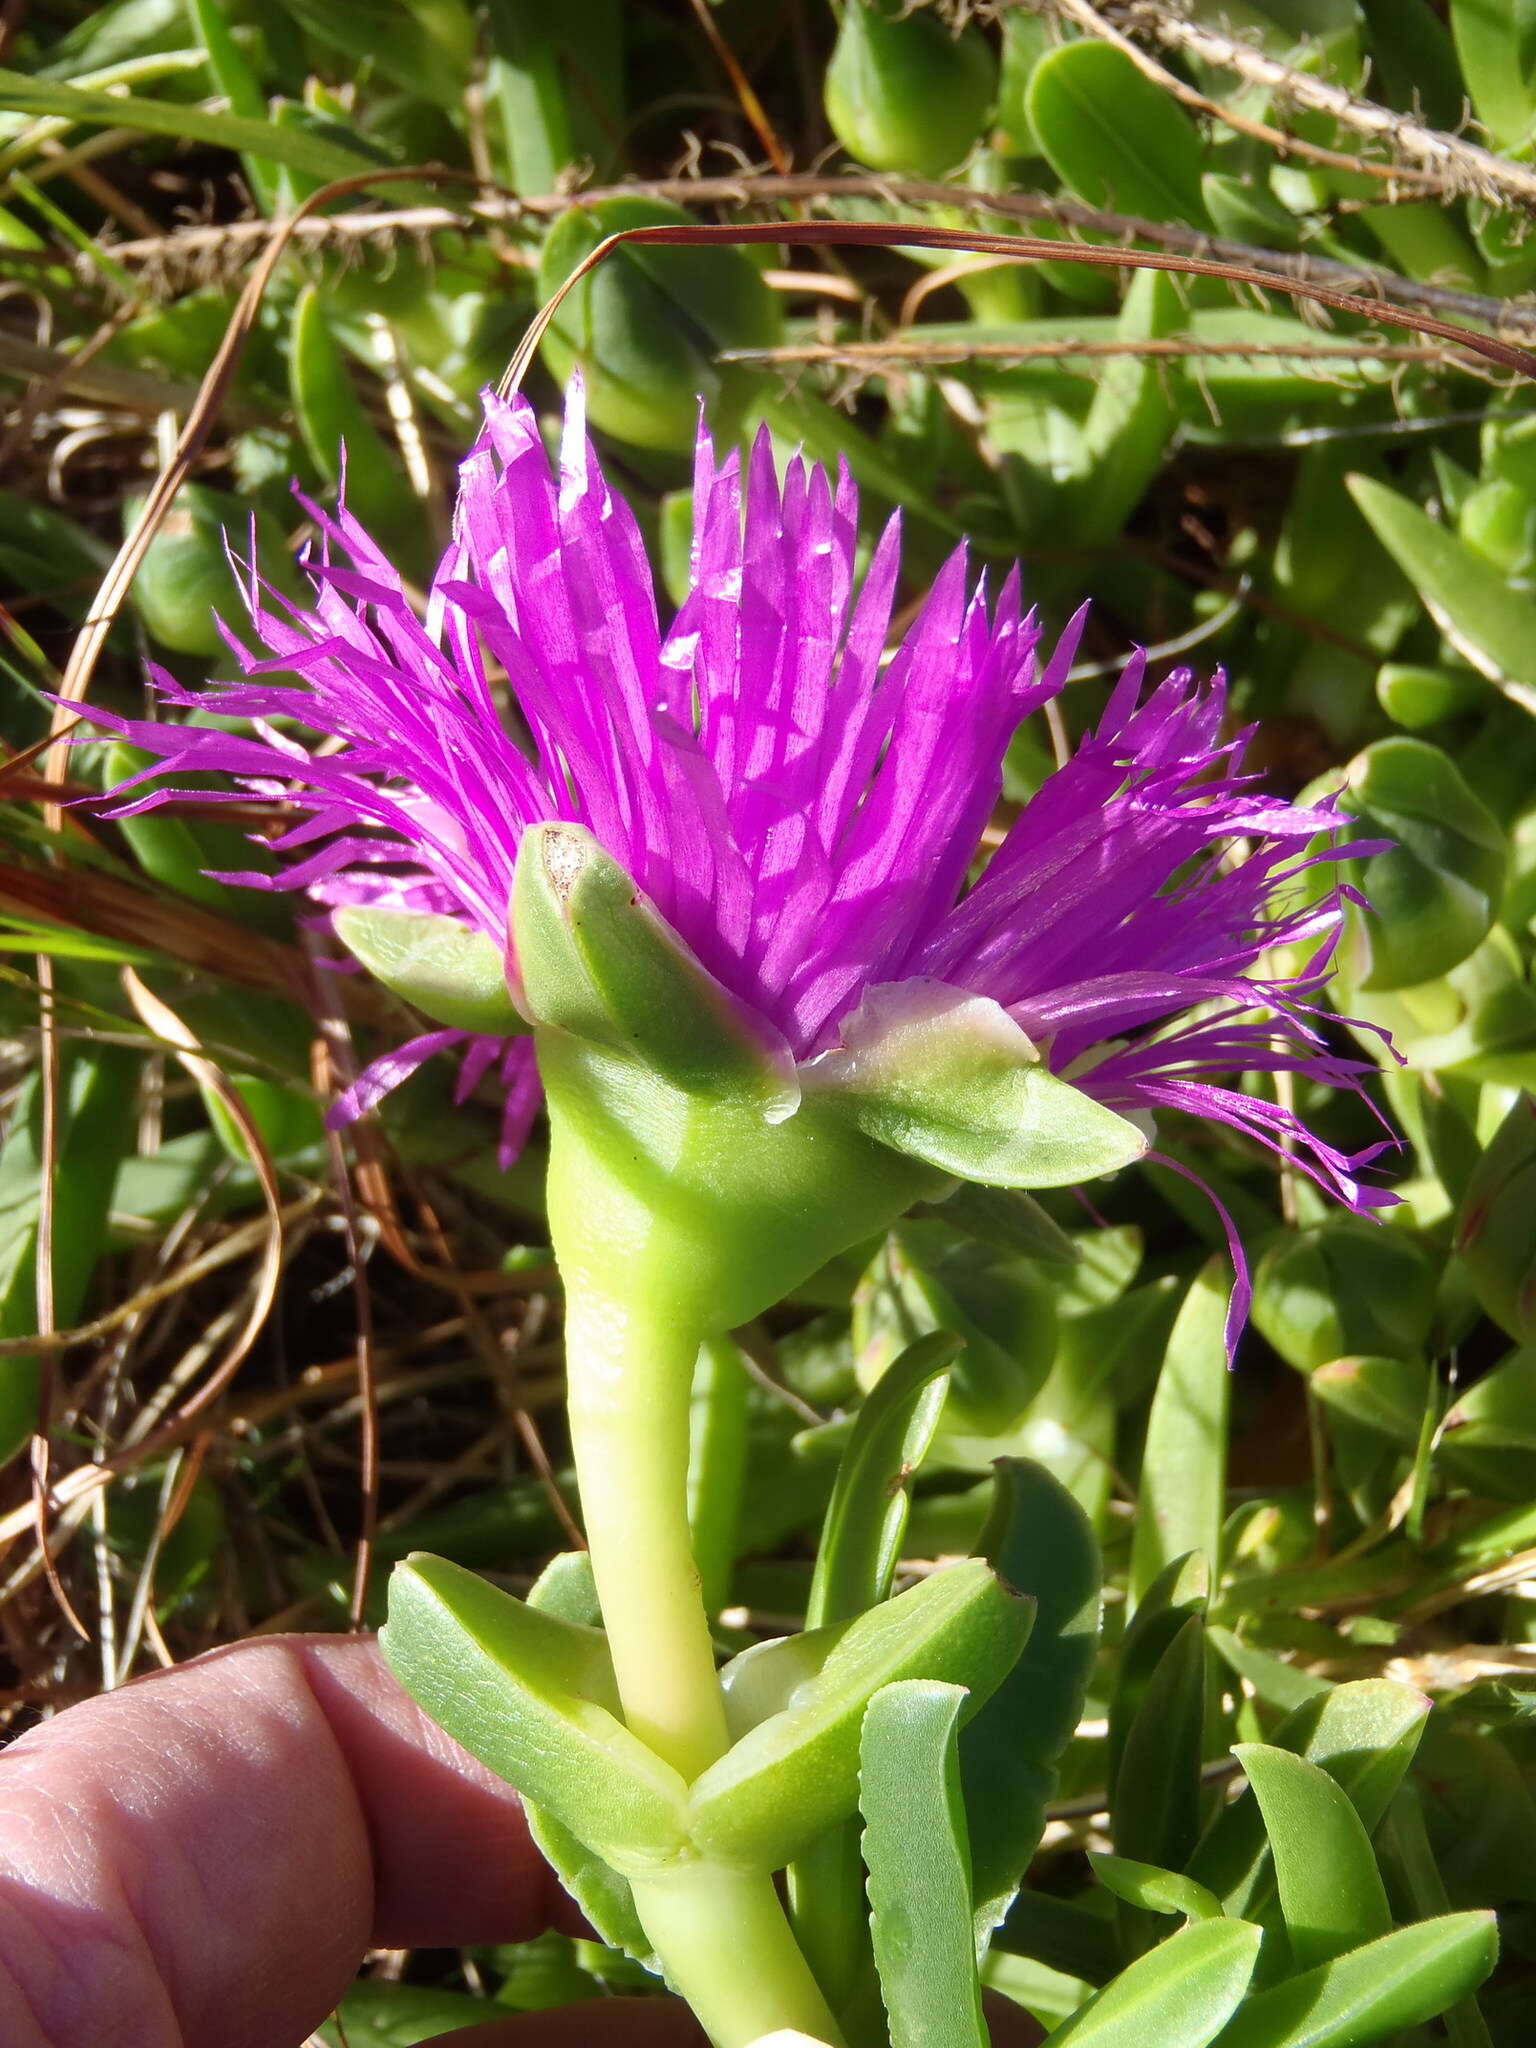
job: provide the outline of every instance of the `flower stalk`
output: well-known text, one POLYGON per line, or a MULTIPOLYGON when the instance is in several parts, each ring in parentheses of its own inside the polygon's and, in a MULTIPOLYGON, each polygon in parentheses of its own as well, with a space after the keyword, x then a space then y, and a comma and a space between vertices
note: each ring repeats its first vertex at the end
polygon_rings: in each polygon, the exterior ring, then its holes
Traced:
MULTIPOLYGON (((567 1285, 567 1372, 571 1433, 590 1557, 627 1725, 689 1781, 724 1754, 728 1740, 709 1627, 691 1549, 686 1511, 689 1395, 700 1336, 646 1299, 624 1299, 580 1281, 567 1285)), ((672 1983, 688 2000, 718 2048, 742 2048, 777 2029, 792 2028, 834 2045, 840 2040, 835 2021, 790 1931, 771 1878, 699 1857, 650 1880, 632 1880, 636 1909, 672 1983)))
MULTIPOLYGON (((589 1553, 619 1694, 628 1727, 690 1782, 729 1747, 724 1709, 687 1516, 690 1396, 695 1359, 714 1326, 700 1306, 710 1290, 707 1258, 693 1257, 680 1269, 667 1222, 595 1158, 589 1118, 567 1112, 568 1090, 551 1087, 550 1219, 555 1251, 565 1280, 568 1412, 589 1553)), ((669 1976, 720 2048, 740 2048, 783 2028, 835 2045, 842 2036, 786 1921, 771 1877, 697 1857, 651 1879, 631 1880, 637 1913, 669 1976)), ((546 1076, 583 1066, 554 1045, 545 1063, 546 1076)))
POLYGON ((675 1986, 686 1998, 717 2048, 750 2048, 765 2037, 788 2031, 830 2048, 842 2048, 843 2036, 790 1930, 771 1878, 702 1859, 669 1876, 634 1884, 637 1910, 675 1986))
POLYGON ((689 1781, 724 1753, 728 1741, 710 1633, 693 1558, 686 1509, 690 1381, 699 1336, 644 1302, 566 1282, 566 1345, 570 1431, 589 1553, 627 1724, 689 1781))

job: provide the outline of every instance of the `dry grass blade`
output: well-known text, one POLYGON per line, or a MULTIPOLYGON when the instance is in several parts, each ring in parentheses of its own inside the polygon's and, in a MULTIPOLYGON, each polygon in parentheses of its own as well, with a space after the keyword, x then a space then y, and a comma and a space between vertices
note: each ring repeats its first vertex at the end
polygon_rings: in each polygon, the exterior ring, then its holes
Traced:
POLYGON ((118 1653, 115 1675, 116 1684, 125 1683, 130 1674, 150 1617, 156 1571, 166 1541, 175 1526, 189 1489, 181 1483, 186 1454, 179 1448, 168 1457, 159 1490, 156 1515, 135 1586, 118 1653))
POLYGON ((727 76, 742 112, 757 138, 774 170, 783 173, 789 169, 789 158, 748 76, 715 21, 711 0, 690 0, 695 18, 727 76))
MULTIPOLYGON (((307 984, 305 963, 293 947, 258 934, 214 911, 123 877, 89 868, 32 868, 0 861, 0 911, 111 940, 141 957, 146 951, 246 987, 271 992, 302 1003, 307 984)), ((383 1019, 388 1005, 375 987, 361 981, 348 991, 349 1008, 364 1021, 383 1019)))
MULTIPOLYGON (((106 638, 146 552, 210 434, 295 222, 337 198, 374 184, 420 175, 404 172, 363 174, 319 189, 290 218, 273 228, 189 410, 171 458, 159 472, 77 635, 58 687, 41 779, 50 786, 63 783, 67 734, 78 721, 70 707, 85 699, 106 638)), ((248 1310, 217 1366, 185 1401, 172 1427, 181 1430, 216 1398, 245 1360, 276 1299, 283 1258, 282 1207, 271 1157, 241 1097, 173 1012, 126 966, 122 981, 138 1016, 169 1044, 188 1071, 220 1101, 249 1153, 269 1213, 263 1255, 248 1310)), ((54 1334, 51 1274, 53 1187, 57 1156, 57 1034, 53 1014, 51 957, 38 961, 44 1069, 42 1154, 37 1245, 39 1335, 54 1334)), ((46 1421, 51 1399, 52 1348, 43 1352, 40 1425, 32 1444, 33 1499, 29 1518, 37 1526, 39 1566, 48 1576, 61 1609, 83 1637, 87 1634, 71 1607, 54 1567, 46 1526, 51 1489, 46 1421)), ((78 921, 79 878, 56 863, 41 874, 11 871, 2 894, 40 908, 37 898, 53 895, 67 922, 78 921)), ((238 980, 249 979, 237 962, 251 940, 244 933, 224 967, 238 980)), ((111 878, 93 877, 91 885, 98 905, 114 896, 111 878)), ((61 834, 65 815, 54 801, 43 812, 48 828, 61 834)), ((130 917, 122 937, 137 949, 144 941, 143 927, 130 917)), ((195 922, 180 905, 170 923, 177 934, 195 922)), ((117 895, 143 896, 129 885, 116 884, 117 895)), ((279 971, 271 952, 262 965, 279 971)))
POLYGON ((193 409, 198 399, 198 387, 186 382, 71 355, 9 333, 0 333, 0 376, 42 381, 45 392, 64 393, 152 418, 169 411, 184 415, 193 409))
POLYGON ((525 212, 546 213, 635 192, 684 204, 732 206, 778 202, 871 200, 899 207, 942 207, 951 212, 1023 220, 1046 220, 1081 233, 1121 241, 1134 240, 1201 259, 1260 269, 1298 282, 1325 285, 1351 295, 1433 310, 1515 337, 1536 336, 1536 315, 1516 302, 1407 278, 1383 267, 1354 265, 1309 252, 1283 252, 1234 241, 1182 223, 1165 223, 1098 208, 1066 196, 1032 192, 982 193, 968 187, 886 175, 801 173, 780 177, 770 174, 643 181, 624 186, 592 187, 575 199, 565 196, 521 202, 525 212))
MULTIPOLYGON (((0 1338, 0 1357, 30 1356, 39 1351, 64 1351, 100 1341, 216 1272, 260 1249, 269 1234, 270 1224, 265 1220, 238 1227, 213 1245, 129 1296, 89 1323, 43 1335, 0 1338)), ((311 1190, 283 1207, 280 1218, 284 1229, 314 1212, 323 1196, 311 1190)))
MULTIPOLYGON (((1404 277, 1384 267, 1351 264, 1311 252, 1281 252, 1219 236, 1185 224, 1159 222, 1090 206, 1066 196, 1036 192, 981 193, 971 188, 891 175, 836 173, 742 173, 727 176, 650 178, 588 187, 582 193, 479 199, 470 215, 440 206, 368 210, 289 221, 290 240, 312 248, 392 244, 465 229, 470 219, 517 225, 613 198, 643 196, 694 206, 764 207, 865 200, 901 207, 942 207, 952 212, 1058 224, 1077 232, 1118 240, 1131 239, 1194 256, 1272 270, 1293 279, 1333 285, 1341 291, 1442 312, 1512 336, 1536 335, 1536 318, 1521 303, 1404 277)), ((201 284, 229 279, 267 248, 273 231, 269 222, 258 220, 177 228, 153 239, 115 245, 114 256, 122 264, 201 284)), ((39 261, 39 252, 3 248, 0 264, 39 261)))
POLYGON ((1208 277, 1285 294, 1374 322, 1380 321, 1443 340, 1477 357, 1528 378, 1536 378, 1536 355, 1522 348, 1401 307, 1386 305, 1266 269, 1137 249, 1109 249, 908 224, 803 222, 641 227, 622 230, 602 240, 566 279, 531 322, 499 387, 505 393, 517 389, 566 297, 612 251, 623 244, 694 245, 718 241, 729 243, 787 242, 804 246, 928 247, 1051 262, 1072 261, 1089 267, 1145 269, 1208 277))
MULTIPOLYGON (((22 751, 11 750, 4 740, 0 738, 0 792, 17 795, 17 779, 59 738, 67 737, 82 724, 82 720, 75 716, 61 733, 47 735, 22 751)), ((46 792, 52 800, 63 803, 87 792, 61 784, 50 788, 46 792)))
MULTIPOLYGON (((37 1335, 46 1340, 55 1330, 54 1271, 54 1232, 59 1140, 60 1061, 52 958, 44 953, 36 959, 39 990, 41 1143, 35 1254, 37 1335)), ((39 1561, 59 1610, 81 1641, 89 1641, 89 1632, 72 1603, 58 1573, 48 1539, 51 1452, 50 1425, 55 1374, 53 1357, 46 1349, 39 1354, 37 1425, 31 1440, 29 1458, 31 1497, 27 1518, 37 1535, 39 1561)))
MULTIPOLYGON (((378 1519, 380 1442, 378 1368, 371 1298, 364 1271, 364 1259, 358 1212, 346 1153, 339 1132, 327 1130, 327 1151, 345 1236, 356 1316, 355 1360, 359 1400, 362 1516, 355 1553, 349 1620, 354 1631, 364 1627, 378 1519)), ((322 1032, 314 1042, 315 1081, 322 1089, 330 1078, 327 1036, 322 1032)), ((316 968, 317 978, 328 984, 335 979, 316 968)))
POLYGON ((720 360, 760 366, 814 364, 870 368, 881 364, 939 366, 975 361, 1011 363, 1084 360, 1129 357, 1157 360, 1223 360, 1297 362, 1377 362, 1441 367, 1453 360, 1444 349, 1375 343, 1217 343, 1189 337, 1094 340, 1068 337, 1016 343, 927 340, 920 331, 871 342, 785 344, 769 348, 722 350, 720 360))
MULTIPOLYGON (((125 1444, 121 1449, 63 1474, 51 1491, 61 1535, 77 1524, 91 1497, 114 1479, 137 1470, 201 1433, 196 1418, 184 1413, 125 1444)), ((299 1382, 276 1392, 256 1395, 229 1416, 229 1426, 237 1436, 310 1405, 332 1403, 339 1388, 356 1388, 357 1362, 353 1355, 324 1366, 309 1368, 299 1382)), ((380 1405, 407 1402, 425 1393, 463 1384, 463 1363, 456 1363, 398 1375, 380 1384, 380 1405)), ((563 1378, 553 1374, 527 1384, 524 1407, 556 1405, 563 1395, 563 1378)), ((0 1549, 27 1533, 34 1523, 30 1503, 0 1516, 0 1549)), ((342 1425, 361 1415, 363 1404, 356 1392, 327 1410, 330 1419, 342 1425)), ((35 1556, 24 1570, 30 1578, 42 1567, 35 1556)), ((7 1589, 0 1587, 0 1606, 7 1589)))
POLYGON ((179 1061, 201 1085, 215 1094, 237 1130, 259 1182, 268 1217, 262 1255, 250 1308, 242 1326, 217 1367, 180 1409, 182 1422, 206 1409, 242 1365, 275 1303, 283 1259, 283 1209, 275 1169, 262 1135, 242 1097, 221 1069, 200 1050, 199 1041, 171 1008, 146 987, 132 968, 123 968, 121 981, 139 1019, 174 1051, 179 1061))

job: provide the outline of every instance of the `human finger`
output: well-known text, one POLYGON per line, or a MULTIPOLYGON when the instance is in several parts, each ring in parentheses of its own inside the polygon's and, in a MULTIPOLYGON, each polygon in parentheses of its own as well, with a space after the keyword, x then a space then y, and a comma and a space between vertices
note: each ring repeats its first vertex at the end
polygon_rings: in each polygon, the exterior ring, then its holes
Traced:
POLYGON ((367 1947, 526 1940, 558 1917, 558 1889, 531 1842, 518 1798, 429 1722, 390 1677, 371 1641, 296 1637, 237 1645, 84 1703, 27 1733, 0 1758, 0 2040, 15 2048, 294 2048, 343 1995, 367 1947))

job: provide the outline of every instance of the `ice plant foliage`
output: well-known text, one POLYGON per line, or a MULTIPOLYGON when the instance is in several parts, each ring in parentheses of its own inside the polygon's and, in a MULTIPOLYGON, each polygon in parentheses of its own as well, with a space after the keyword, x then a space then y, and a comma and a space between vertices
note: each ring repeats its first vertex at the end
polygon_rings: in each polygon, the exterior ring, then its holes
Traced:
MULTIPOLYGON (((538 820, 579 821, 618 862, 704 966, 804 1065, 832 1052, 872 991, 935 983, 1000 1004, 1053 1071, 1127 1117, 1174 1109, 1224 1122, 1277 1149, 1353 1209, 1391 1200, 1293 1113, 1231 1083, 1241 1072, 1294 1072, 1349 1088, 1363 1069, 1324 1051, 1311 1008, 1341 924, 1343 890, 1297 886, 1336 818, 1259 794, 1241 767, 1245 734, 1224 738, 1225 683, 1179 670, 1150 688, 1133 657, 1097 724, 985 854, 1008 742, 1022 720, 1062 691, 1083 615, 1049 653, 1013 571, 992 603, 957 549, 893 655, 885 652, 898 587, 899 519, 890 520, 858 585, 854 485, 794 458, 779 481, 765 429, 745 464, 697 445, 690 594, 664 631, 638 526, 597 463, 573 389, 555 475, 527 401, 488 399, 483 433, 463 463, 454 532, 421 617, 389 560, 349 514, 310 510, 323 536, 307 612, 253 584, 248 601, 258 652, 229 637, 246 679, 200 693, 157 675, 164 705, 249 721, 249 731, 98 717, 158 757, 153 790, 118 794, 119 815, 178 800, 177 774, 215 772, 306 813, 274 846, 290 860, 281 874, 226 876, 257 887, 303 889, 324 906, 384 905, 446 913, 503 947, 519 842, 538 820), (1311 964, 1290 978, 1263 971, 1270 949, 1303 945, 1311 964)), ((435 1051, 464 1045, 463 1089, 497 1066, 507 1089, 507 1149, 520 1143, 539 1101, 530 1042, 435 1030, 375 1062, 339 1109, 355 1115, 435 1051)))

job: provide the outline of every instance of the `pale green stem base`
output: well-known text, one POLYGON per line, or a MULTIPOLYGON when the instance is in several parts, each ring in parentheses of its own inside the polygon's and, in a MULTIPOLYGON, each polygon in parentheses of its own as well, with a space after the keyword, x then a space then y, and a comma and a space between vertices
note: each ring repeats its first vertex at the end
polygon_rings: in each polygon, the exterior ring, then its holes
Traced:
POLYGON ((568 1291, 566 1334, 570 1428, 594 1578, 627 1721, 632 1730, 689 1781, 701 1773, 727 1746, 724 1713, 687 1519, 690 1387, 699 1341, 628 1303, 602 1298, 583 1288, 568 1291))
POLYGON ((787 1925, 772 1878, 701 1861, 660 1878, 634 1883, 634 1897, 641 1921, 666 1966, 669 1979, 685 1997, 717 2048, 748 2048, 767 2034, 789 2028, 837 2048, 843 2039, 787 1925))
MULTIPOLYGON (((690 1393, 699 1333, 679 1331, 673 1318, 605 1296, 567 1277, 567 1347, 571 1432, 593 1573, 627 1724, 689 1782, 725 1752, 728 1740, 710 1633, 691 1547, 687 1516, 690 1393)), ((785 1919, 771 1878, 700 1860, 634 1883, 636 1909, 672 1983, 688 2000, 718 2048, 741 2048, 785 2027, 837 2045, 837 2027, 785 1919)))

